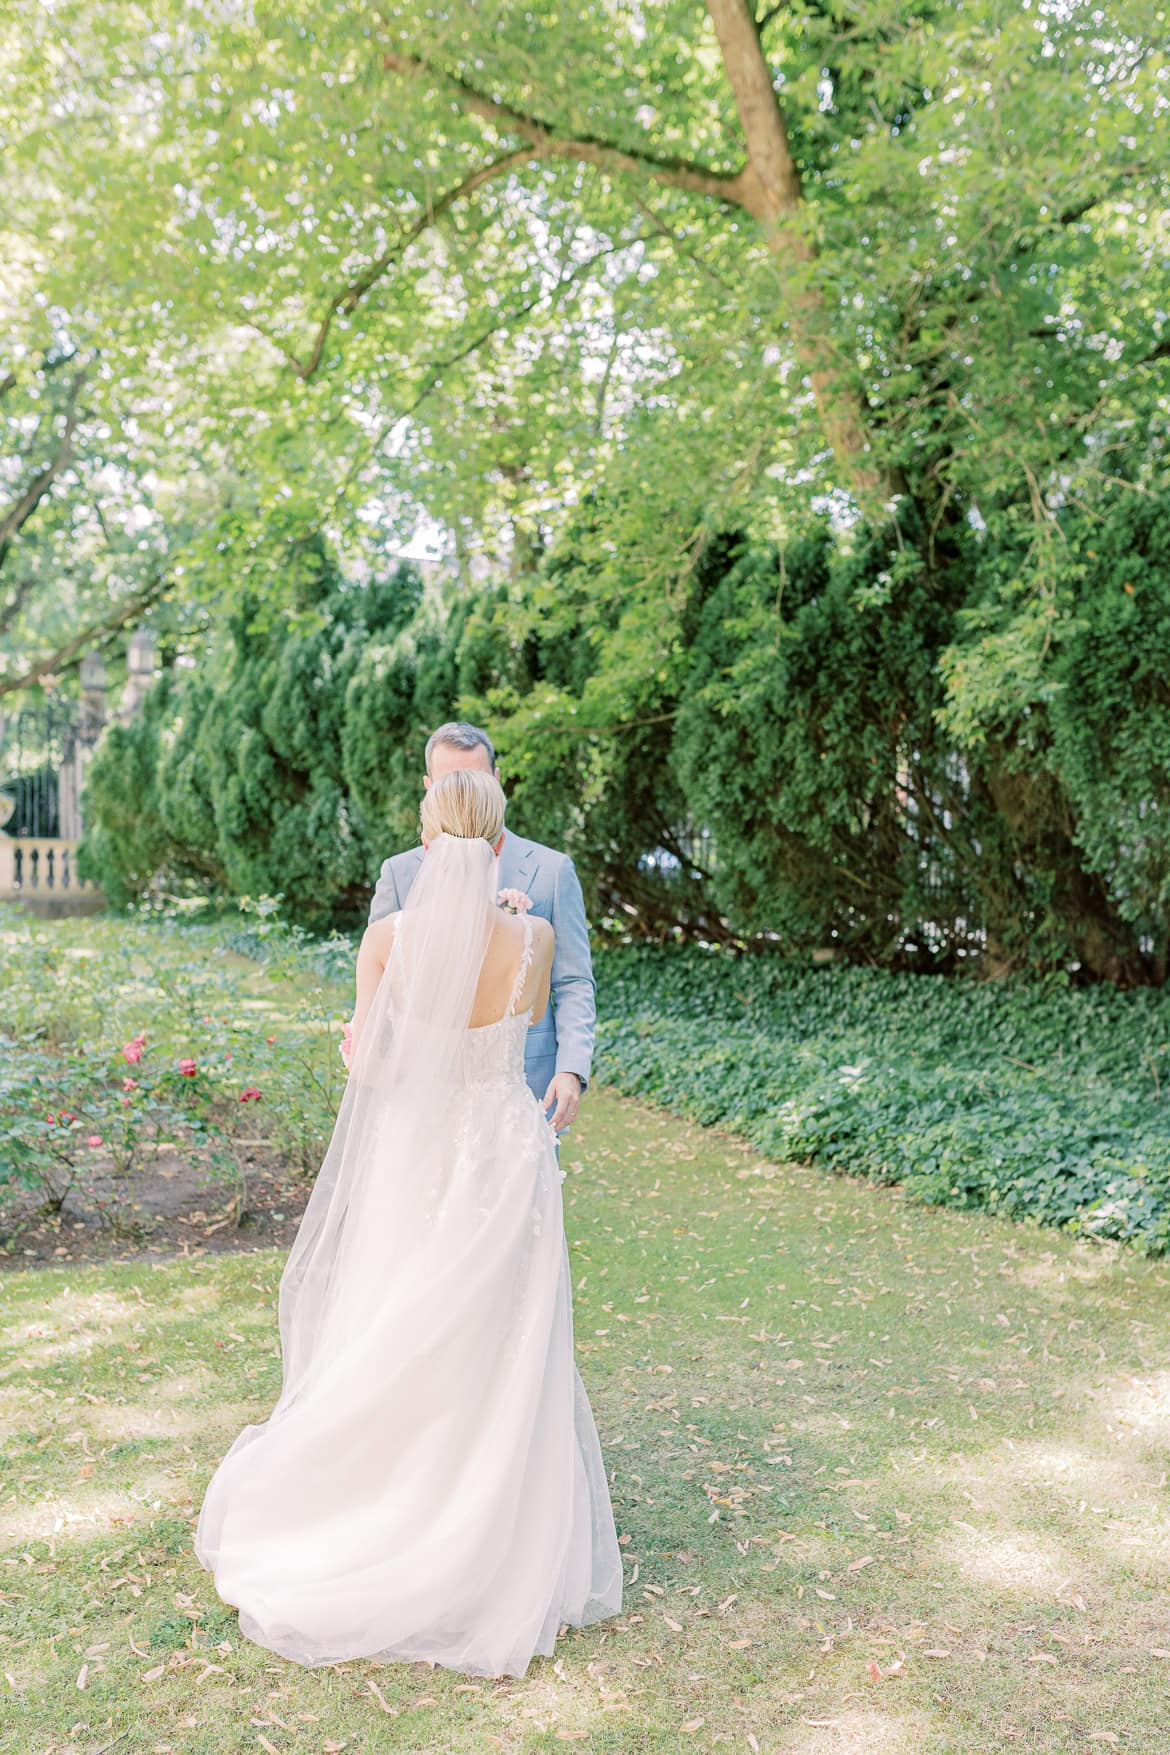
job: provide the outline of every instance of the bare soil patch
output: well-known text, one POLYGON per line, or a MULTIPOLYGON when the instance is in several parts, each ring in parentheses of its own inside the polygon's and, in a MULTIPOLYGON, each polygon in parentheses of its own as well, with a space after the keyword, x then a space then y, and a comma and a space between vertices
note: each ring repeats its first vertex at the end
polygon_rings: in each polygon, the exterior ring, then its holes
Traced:
POLYGON ((164 1155, 138 1172, 117 1177, 109 1166, 97 1167, 86 1178, 94 1193, 71 1191, 59 1211, 47 1210, 39 1189, 16 1195, 0 1214, 0 1272, 55 1263, 144 1260, 290 1247, 311 1191, 312 1181, 272 1155, 245 1161, 243 1183, 208 1174, 205 1164, 179 1155, 164 1155), (110 1221, 96 1202, 120 1196, 117 1218, 110 1221))

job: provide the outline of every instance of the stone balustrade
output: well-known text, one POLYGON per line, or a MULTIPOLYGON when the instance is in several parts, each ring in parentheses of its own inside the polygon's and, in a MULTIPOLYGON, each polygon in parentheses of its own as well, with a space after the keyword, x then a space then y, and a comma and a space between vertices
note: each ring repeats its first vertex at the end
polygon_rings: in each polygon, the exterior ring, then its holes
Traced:
POLYGON ((100 894, 95 885, 80 878, 76 871, 77 841, 57 838, 9 837, 0 832, 0 899, 28 901, 68 901, 76 899, 97 900, 100 894))

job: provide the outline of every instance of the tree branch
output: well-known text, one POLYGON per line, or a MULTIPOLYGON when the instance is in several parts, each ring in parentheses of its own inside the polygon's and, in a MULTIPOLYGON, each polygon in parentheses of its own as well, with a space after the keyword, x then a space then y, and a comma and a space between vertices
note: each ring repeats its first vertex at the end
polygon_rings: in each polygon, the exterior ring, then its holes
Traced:
POLYGON ((478 168, 433 201, 428 197, 426 209, 365 271, 334 296, 320 322, 308 358, 302 360, 266 331, 259 331, 284 354, 299 378, 306 382, 318 369, 333 320, 337 315, 351 313, 361 301, 414 241, 456 203, 495 178, 507 174, 518 165, 529 161, 533 155, 527 148, 510 152, 478 168))
POLYGON ((0 521, 0 570, 4 566, 15 538, 34 513, 56 479, 68 465, 74 455, 73 441, 78 418, 77 402, 87 375, 87 368, 82 368, 71 385, 65 406, 65 423, 63 432, 54 454, 47 465, 35 476, 0 521))
POLYGON ((411 78, 426 75, 451 88, 463 110, 527 140, 532 148, 530 157, 540 159, 564 159, 589 163, 602 169, 646 177, 670 187, 714 198, 733 206, 742 206, 742 170, 732 173, 715 171, 689 160, 623 148, 593 135, 569 135, 534 114, 526 113, 488 95, 457 74, 442 69, 420 56, 386 51, 382 60, 386 69, 411 78))
POLYGON ((694 250, 687 247, 686 241, 669 227, 641 195, 635 192, 632 196, 633 205, 652 223, 656 233, 668 241, 680 256, 692 264, 702 275, 728 293, 733 293, 737 290, 730 281, 709 266, 694 250))
POLYGON ((444 374, 488 344, 501 329, 510 327, 529 315, 547 300, 554 305, 579 277, 593 268, 597 262, 647 240, 644 233, 637 234, 597 251, 585 261, 568 269, 551 289, 544 290, 518 306, 496 312, 491 323, 450 354, 430 363, 409 402, 382 421, 360 455, 348 467, 330 498, 330 508, 336 507, 363 466, 374 455, 386 436, 396 425, 414 415, 441 382, 444 374))
POLYGON ((1072 224, 1084 217, 1096 207, 1116 198, 1124 192, 1125 184, 1130 180, 1150 173, 1151 167, 1144 164, 1132 164, 1118 170, 1119 182, 1117 186, 1084 198, 1055 215, 1056 222, 1062 225, 1072 224))
POLYGON ((135 596, 124 601, 113 614, 90 624, 59 648, 21 673, 8 677, 0 676, 0 697, 41 685, 72 665, 82 654, 95 647, 99 648, 158 599, 166 585, 166 576, 161 572, 151 583, 135 596))

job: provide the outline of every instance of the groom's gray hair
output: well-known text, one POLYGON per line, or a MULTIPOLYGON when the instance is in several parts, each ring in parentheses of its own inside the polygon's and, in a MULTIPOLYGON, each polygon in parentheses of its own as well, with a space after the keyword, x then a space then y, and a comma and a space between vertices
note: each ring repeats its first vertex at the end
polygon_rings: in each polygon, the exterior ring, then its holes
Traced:
POLYGON ((487 752, 490 769, 494 771, 496 759, 493 744, 487 732, 472 723, 455 721, 444 723, 431 733, 425 747, 425 770, 430 774, 432 752, 436 744, 444 743, 462 750, 471 750, 482 746, 487 752))

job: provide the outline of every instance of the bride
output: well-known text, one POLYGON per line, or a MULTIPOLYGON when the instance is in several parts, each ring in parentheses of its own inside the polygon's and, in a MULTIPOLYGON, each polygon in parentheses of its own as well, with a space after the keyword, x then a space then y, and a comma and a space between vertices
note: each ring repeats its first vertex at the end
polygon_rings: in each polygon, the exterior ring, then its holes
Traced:
POLYGON ((560 1625, 583 1626, 621 1612, 622 1566, 597 1430, 574 1357, 570 1274, 555 1137, 524 1077, 525 1032, 548 1005, 554 934, 547 921, 504 913, 496 903, 505 796, 491 773, 460 767, 434 782, 421 811, 425 857, 404 909, 368 928, 359 951, 349 1080, 328 1149, 282 1275, 278 1299, 283 1388, 268 1420, 242 1429, 209 1482, 198 1520, 194 1552, 249 1639, 308 1667, 357 1658, 429 1662, 472 1676, 524 1675, 533 1655, 551 1655, 560 1625))

